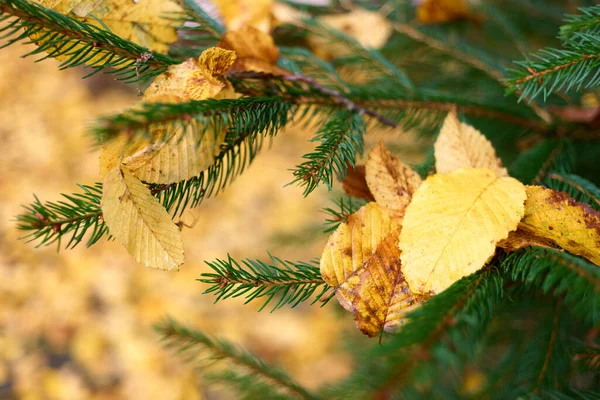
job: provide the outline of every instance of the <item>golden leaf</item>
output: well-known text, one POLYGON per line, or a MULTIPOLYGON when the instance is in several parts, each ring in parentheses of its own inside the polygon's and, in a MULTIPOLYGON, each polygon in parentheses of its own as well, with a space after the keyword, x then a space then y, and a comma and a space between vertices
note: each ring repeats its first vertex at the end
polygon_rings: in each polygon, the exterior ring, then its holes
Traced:
POLYGON ((386 43, 392 31, 391 25, 385 17, 379 13, 360 8, 357 8, 347 13, 327 15, 318 17, 318 21, 331 28, 336 29, 357 40, 363 47, 372 48, 380 48, 386 43))
POLYGON ((421 177, 408 166, 403 163, 386 149, 382 141, 381 141, 370 151, 366 165, 366 180, 370 190, 378 204, 392 217, 401 221, 404 216, 405 210, 410 202, 413 195, 422 182, 421 177))
POLYGON ((139 262, 150 267, 165 270, 177 270, 184 260, 184 250, 180 231, 167 212, 144 184, 125 168, 117 168, 107 174, 103 182, 102 210, 104 219, 112 236, 127 248, 128 252, 139 262))
POLYGON ((525 214, 519 225, 520 229, 530 234, 550 241, 570 252, 584 257, 600 266, 600 213, 594 210, 586 204, 578 202, 565 193, 537 186, 526 186, 527 199, 525 205, 525 214))
POLYGON ((348 310, 352 310, 352 300, 355 289, 359 282, 359 274, 364 266, 375 253, 380 243, 388 236, 393 234, 400 228, 375 202, 367 204, 349 217, 347 223, 342 223, 329 238, 322 255, 320 262, 320 269, 322 277, 327 284, 335 288, 338 300, 342 306, 348 310))
POLYGON ((40 0, 36 1, 46 8, 50 8, 63 14, 86 22, 104 29, 102 23, 108 27, 115 35, 157 52, 166 53, 169 45, 177 40, 176 23, 173 18, 182 13, 182 9, 176 2, 167 0, 145 0, 141 1, 119 0, 40 0), (92 15, 103 22, 101 23, 90 15, 92 15))
POLYGON ((123 159, 123 164, 134 173, 137 178, 149 183, 166 184, 189 179, 199 174, 213 164, 215 157, 220 151, 220 144, 225 140, 226 130, 222 129, 215 134, 213 129, 204 130, 202 127, 186 126, 177 129, 167 142, 160 141, 152 144, 136 154, 123 159))
POLYGON ((416 10, 417 20, 423 24, 438 24, 463 19, 477 19, 472 14, 469 8, 466 0, 420 0, 416 10))
POLYGON ((230 83, 223 76, 227 70, 234 62, 236 57, 235 52, 214 47, 206 50, 202 53, 198 60, 190 59, 180 64, 171 66, 169 70, 157 77, 144 93, 143 101, 148 102, 164 101, 165 96, 169 96, 180 101, 198 100, 210 98, 218 98, 219 95, 229 97, 234 93, 230 83))
POLYGON ((414 195, 411 204, 407 207, 400 236, 401 257, 404 275, 412 291, 416 293, 439 293, 461 278, 479 270, 494 253, 497 242, 507 237, 510 231, 515 230, 524 213, 525 187, 514 178, 497 176, 492 170, 481 168, 474 169, 460 169, 448 174, 437 174, 426 179, 414 195))
MULTIPOLYGON (((386 43, 392 32, 392 27, 389 21, 382 15, 376 12, 370 11, 360 8, 356 8, 350 12, 342 14, 335 14, 318 17, 317 21, 327 27, 338 30, 355 39, 364 47, 377 49, 382 47, 386 43)), ((309 35, 308 41, 314 53, 319 57, 325 59, 330 59, 337 56, 348 55, 351 51, 346 45, 332 43, 326 39, 317 35, 309 35)))
POLYGON ((213 0, 223 19, 227 30, 235 30, 249 26, 264 32, 270 32, 272 28, 273 22, 272 12, 273 6, 273 0, 213 0))
POLYGON ((366 170, 364 165, 358 165, 354 167, 349 167, 348 172, 346 178, 342 180, 342 185, 345 193, 352 197, 359 198, 369 201, 375 201, 375 199, 371 193, 366 181, 366 170))
POLYGON ((400 251, 397 245, 399 231, 396 230, 382 240, 373 256, 369 259, 359 276, 359 282, 355 290, 355 296, 353 301, 354 317, 356 325, 361 331, 371 337, 377 336, 383 331, 392 333, 397 331, 403 321, 403 316, 417 307, 425 300, 425 296, 418 296, 411 292, 404 278, 400 261, 400 251))
POLYGON ((448 173, 460 168, 487 168, 493 170, 497 176, 507 176, 508 174, 506 169, 502 167, 501 161, 496 155, 495 150, 490 142, 477 130, 473 127, 459 121, 455 113, 450 112, 444 122, 439 135, 434 145, 436 164, 436 169, 438 173, 448 173))
POLYGON ((286 70, 275 66, 279 57, 279 51, 270 35, 252 27, 244 27, 237 30, 225 33, 217 45, 220 48, 231 50, 235 51, 237 56, 235 63, 230 67, 229 72, 235 72, 250 71, 270 73, 278 75, 284 75, 288 73, 286 70))

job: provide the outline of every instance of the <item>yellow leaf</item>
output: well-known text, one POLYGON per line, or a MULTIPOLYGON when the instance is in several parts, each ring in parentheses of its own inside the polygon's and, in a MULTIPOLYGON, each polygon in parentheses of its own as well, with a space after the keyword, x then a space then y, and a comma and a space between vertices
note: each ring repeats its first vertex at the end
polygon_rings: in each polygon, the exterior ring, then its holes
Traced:
POLYGON ((217 7, 224 21, 227 30, 235 30, 249 26, 264 32, 270 32, 273 25, 272 8, 273 10, 273 0, 212 0, 217 7))
POLYGON ((359 276, 360 283, 356 287, 353 304, 355 323, 359 329, 370 337, 378 336, 382 331, 393 333, 402 325, 404 315, 416 308, 421 302, 425 300, 425 296, 418 296, 411 292, 404 278, 400 261, 400 251, 397 245, 399 231, 395 231, 380 242, 375 254, 369 259, 359 276))
MULTIPOLYGON (((377 12, 369 11, 362 8, 356 8, 350 12, 342 14, 335 14, 322 16, 317 18, 318 21, 328 27, 338 30, 355 39, 364 47, 371 48, 379 48, 384 45, 391 34, 392 30, 391 24, 384 16, 377 12)), ((318 44, 331 46, 331 43, 325 43, 325 41, 313 38, 318 44)))
POLYGON ((148 146, 140 152, 123 159, 123 164, 134 173, 137 178, 149 183, 166 184, 189 179, 199 174, 213 164, 215 157, 220 151, 220 145, 225 139, 226 130, 222 129, 215 134, 213 129, 205 129, 193 125, 178 128, 175 134, 170 137, 167 142, 159 141, 148 146))
POLYGON ((437 174, 426 179, 416 192, 406 211, 400 236, 401 257, 404 275, 412 291, 416 293, 439 293, 461 278, 479 270, 494 253, 497 242, 507 237, 510 231, 515 230, 524 213, 525 187, 514 178, 497 176, 492 170, 480 168, 474 169, 460 169, 448 174, 437 174))
POLYGON ((184 260, 184 252, 180 230, 156 198, 151 194, 150 190, 129 171, 125 168, 117 168, 108 173, 103 182, 102 210, 104 219, 112 236, 127 248, 128 252, 139 262, 150 267, 165 270, 177 270, 184 260))
POLYGON ((449 113, 444 122, 439 135, 434 145, 436 164, 436 169, 438 173, 448 173, 460 168, 487 168, 493 170, 497 176, 507 176, 507 170, 502 167, 501 161, 496 155, 495 150, 490 142, 477 130, 473 127, 459 121, 455 113, 449 113))
POLYGON ((473 17, 466 0, 420 0, 418 4, 416 12, 418 21, 423 24, 438 24, 463 19, 473 19, 473 17))
POLYGON ((92 15, 100 20, 116 35, 157 52, 166 53, 169 45, 177 40, 176 27, 178 23, 172 19, 182 13, 182 9, 176 2, 167 0, 144 0, 138 1, 122 0, 40 0, 36 1, 43 6, 54 10, 71 17, 76 18, 104 29, 101 23, 90 16, 92 15))
POLYGON ((243 27, 238 30, 226 32, 217 45, 220 48, 236 51, 237 59, 228 72, 254 71, 283 75, 289 73, 285 70, 275 66, 279 57, 279 51, 270 35, 252 27, 243 27))
POLYGON ((583 203, 578 202, 565 193, 537 186, 526 186, 527 199, 525 205, 525 215, 519 225, 519 229, 531 234, 550 241, 570 252, 584 257, 600 266, 600 213, 583 203))
POLYGON ((348 310, 352 310, 353 293, 359 282, 359 274, 368 261, 375 253, 380 243, 389 235, 393 234, 399 227, 375 202, 367 204, 349 217, 347 223, 342 223, 329 238, 322 255, 320 262, 320 269, 322 277, 327 284, 335 288, 338 300, 342 306, 348 310))
POLYGON ((170 67, 168 71, 158 76, 145 92, 143 100, 147 102, 154 102, 164 99, 164 96, 169 96, 180 101, 198 100, 218 97, 223 91, 228 98, 233 94, 232 86, 223 76, 227 70, 235 61, 235 52, 213 47, 204 51, 198 60, 190 59, 182 63, 170 67))
POLYGON ((422 182, 420 176, 414 172, 411 168, 403 163, 386 149, 382 141, 381 141, 370 151, 366 165, 366 180, 371 193, 379 205, 392 217, 401 221, 404 216, 405 210, 410 202, 413 195, 422 182))

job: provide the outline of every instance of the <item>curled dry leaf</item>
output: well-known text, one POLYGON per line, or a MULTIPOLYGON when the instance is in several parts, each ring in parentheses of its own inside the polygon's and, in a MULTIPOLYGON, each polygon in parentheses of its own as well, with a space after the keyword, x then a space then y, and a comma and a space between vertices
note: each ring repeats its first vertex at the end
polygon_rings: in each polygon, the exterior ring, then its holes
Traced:
MULTIPOLYGON (((177 182, 196 176, 212 164, 226 133, 224 129, 215 130, 190 120, 188 124, 178 126, 168 125, 163 128, 156 128, 149 134, 153 140, 150 144, 144 138, 134 138, 134 144, 123 135, 104 146, 100 158, 101 172, 103 176, 121 162, 140 179, 150 183, 165 184, 177 182)), ((235 52, 217 48, 212 48, 203 52, 197 62, 192 59, 172 67, 165 73, 157 78, 144 94, 143 101, 147 103, 152 102, 174 103, 192 100, 200 100, 212 97, 221 98, 234 95, 233 88, 223 75, 235 60, 235 52)))
POLYGON ((224 75, 228 69, 235 62, 236 56, 234 51, 214 47, 206 50, 202 53, 198 60, 190 59, 182 63, 170 67, 169 70, 157 77, 144 93, 143 100, 149 102, 164 101, 165 95, 182 102, 184 101, 223 97, 231 97, 234 93, 230 83, 225 79, 224 75))
POLYGON ((354 167, 349 167, 348 171, 347 176, 342 182, 343 189, 348 195, 353 197, 363 199, 369 201, 375 201, 375 199, 371 193, 366 181, 366 170, 364 165, 357 165, 354 167))
POLYGON ((347 310, 353 311, 357 327, 367 335, 374 336, 384 331, 392 332, 400 325, 402 316, 424 300, 424 296, 416 296, 409 291, 402 275, 399 257, 400 253, 397 245, 400 228, 375 202, 366 205, 349 217, 347 224, 342 224, 330 237, 321 257, 321 273, 324 280, 334 288, 339 303, 347 310))
POLYGON ((439 293, 461 278, 479 270, 495 252, 497 242, 506 238, 511 231, 515 230, 524 213, 525 187, 515 179, 508 177, 498 177, 493 170, 481 168, 457 170, 448 174, 437 174, 428 178, 418 189, 406 211, 400 236, 401 261, 404 275, 412 291, 419 294, 439 293))
POLYGON ((535 237, 539 237, 552 242, 573 254, 582 256, 600 266, 600 213, 587 205, 576 201, 565 193, 538 186, 526 186, 527 199, 525 205, 525 214, 519 225, 519 229, 535 237))
POLYGON ((272 13, 274 0, 212 0, 219 11, 224 21, 227 30, 236 30, 241 28, 250 26, 264 32, 270 32, 273 26, 273 18, 272 13))
POLYGON ((377 248, 383 239, 397 231, 399 227, 375 202, 367 204, 349 217, 347 223, 342 223, 329 238, 322 255, 320 262, 320 269, 322 277, 327 284, 335 288, 338 300, 342 306, 348 310, 352 310, 352 294, 359 281, 359 275, 360 271, 377 250, 377 248))
POLYGON ((356 325, 361 331, 370 337, 378 336, 382 331, 391 333, 396 332, 403 322, 403 317, 426 300, 426 296, 418 296, 411 292, 403 276, 400 258, 400 251, 397 245, 399 231, 395 231, 380 242, 376 252, 368 261, 359 276, 359 282, 356 288, 353 303, 354 317, 356 325))
POLYGON ((480 19, 474 16, 469 8, 466 0, 419 0, 416 11, 417 21, 423 24, 436 24, 465 19, 477 20, 480 19))
POLYGON ((279 57, 279 51, 270 35, 252 27, 243 27, 238 30, 226 32, 217 45, 220 48, 235 51, 237 57, 233 65, 229 68, 229 72, 234 72, 251 71, 269 73, 277 75, 284 75, 289 72, 275 65, 279 57))
POLYGON ((451 172, 460 168, 487 168, 493 170, 499 177, 508 175, 507 170, 502 167, 502 162, 496 155, 495 150, 490 142, 477 130, 473 127, 459 121, 455 113, 449 113, 444 122, 439 135, 434 145, 436 164, 436 169, 438 173, 446 173, 451 172))
POLYGON ((393 218, 400 222, 404 216, 405 210, 410 202, 413 195, 422 182, 420 176, 386 149, 382 141, 381 141, 370 151, 366 165, 366 181, 370 190, 379 206, 393 218))
POLYGON ((50 8, 63 14, 86 22, 104 29, 103 24, 115 34, 120 37, 157 52, 166 53, 169 45, 177 40, 176 28, 178 23, 173 19, 184 11, 176 2, 167 0, 145 0, 141 1, 121 0, 38 0, 37 2, 46 8, 50 8))
POLYGON ((107 174, 103 182, 102 210, 104 219, 112 236, 127 248, 128 252, 139 262, 150 267, 165 270, 177 270, 184 260, 184 252, 180 230, 156 198, 151 194, 150 190, 129 171, 125 168, 116 168, 107 174))
POLYGON ((525 231, 519 228, 515 231, 510 232, 507 238, 502 240, 496 245, 508 252, 513 252, 526 247, 536 246, 541 247, 551 248, 555 247, 551 241, 545 238, 534 235, 525 231))

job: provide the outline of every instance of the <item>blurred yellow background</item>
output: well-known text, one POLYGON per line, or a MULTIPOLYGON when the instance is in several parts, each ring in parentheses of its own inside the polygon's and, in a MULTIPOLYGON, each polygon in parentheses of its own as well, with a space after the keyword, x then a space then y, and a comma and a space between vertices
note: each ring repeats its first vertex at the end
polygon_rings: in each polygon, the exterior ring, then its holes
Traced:
MULTIPOLYGON (((279 134, 270 150, 267 145, 252 166, 222 194, 183 214, 186 221, 199 220, 193 229, 184 230, 186 261, 179 272, 171 273, 148 269, 136 263, 118 243, 102 241, 88 249, 82 244, 74 250, 56 250, 55 246, 36 249, 33 244, 17 239, 23 234, 15 229, 14 216, 22 210, 20 205, 32 202, 34 192, 43 201, 60 199, 59 193, 77 192, 76 182, 90 184, 98 180, 98 156, 84 130, 97 116, 125 109, 137 101, 137 88, 123 86, 108 75, 82 80, 83 70, 58 71, 58 62, 50 59, 36 64, 32 58, 18 58, 31 49, 18 43, 0 51, 0 230, 0 398, 41 399, 207 399, 207 388, 183 361, 163 349, 150 326, 166 315, 242 345, 270 361, 278 363, 302 384, 313 387, 341 378, 352 368, 349 356, 343 353, 342 337, 360 334, 354 329, 351 314, 338 312, 335 300, 323 308, 304 304, 295 309, 256 312, 261 303, 246 305, 239 298, 214 304, 212 295, 201 295, 207 286, 194 280, 210 269, 202 262, 231 254, 234 258, 266 258, 266 250, 286 260, 309 260, 319 255, 328 235, 322 233, 324 216, 321 211, 334 197, 322 188, 304 199, 301 188, 283 185, 294 179, 289 169, 300 162, 302 155, 314 147, 308 140, 315 131, 294 126, 279 134)), ((422 147, 412 136, 370 131, 367 147, 384 136, 409 152, 408 161, 415 161, 422 147)))

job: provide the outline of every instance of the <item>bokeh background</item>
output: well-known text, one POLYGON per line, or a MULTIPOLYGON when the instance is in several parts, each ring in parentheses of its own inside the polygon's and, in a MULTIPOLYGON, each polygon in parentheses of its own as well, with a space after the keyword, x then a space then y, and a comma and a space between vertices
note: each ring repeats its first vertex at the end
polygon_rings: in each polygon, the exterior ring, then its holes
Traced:
MULTIPOLYGON (((266 251, 288 260, 308 260, 319 256, 328 236, 322 232, 325 215, 320 210, 341 194, 338 189, 330 194, 324 187, 304 199, 300 188, 285 185, 293 179, 290 170, 315 144, 308 142, 315 129, 292 126, 279 134, 273 143, 225 192, 183 215, 186 221, 199 220, 193 229, 184 229, 186 261, 179 272, 169 273, 145 268, 134 261, 116 242, 102 241, 90 248, 57 251, 56 246, 40 248, 19 239, 23 234, 15 229, 14 216, 36 195, 42 200, 60 200, 60 193, 75 192, 77 183, 91 184, 99 179, 98 156, 85 129, 97 116, 122 110, 137 102, 138 87, 121 85, 108 75, 82 80, 85 70, 58 71, 58 61, 48 60, 36 64, 32 58, 19 58, 32 49, 18 43, 0 51, 0 294, 0 399, 217 399, 226 396, 217 389, 207 387, 188 365, 162 348, 150 326, 167 315, 244 346, 264 358, 283 367, 301 383, 311 388, 337 380, 349 372, 352 362, 343 345, 352 336, 359 343, 369 344, 354 328, 351 315, 332 302, 325 307, 302 305, 294 309, 256 312, 260 304, 243 305, 243 300, 228 300, 213 305, 212 295, 202 295, 205 285, 194 280, 209 269, 203 261, 231 256, 267 259, 266 251)), ((405 132, 368 130, 366 149, 382 138, 407 161, 418 162, 427 143, 405 132)))

